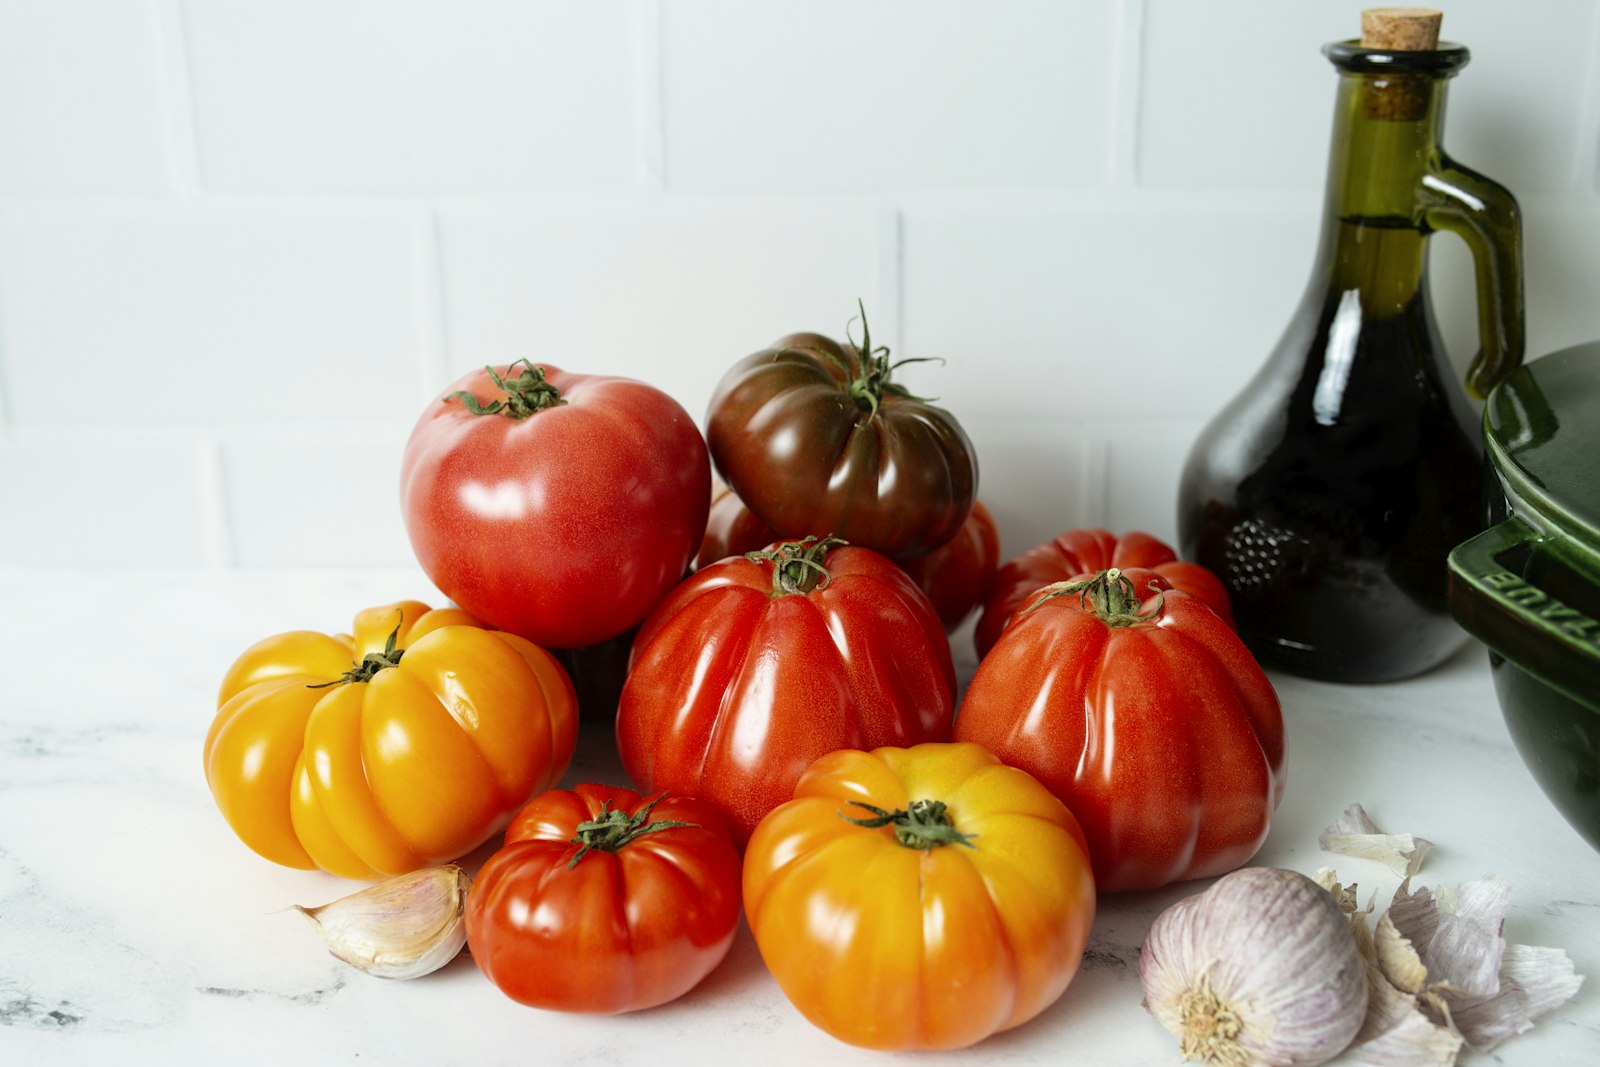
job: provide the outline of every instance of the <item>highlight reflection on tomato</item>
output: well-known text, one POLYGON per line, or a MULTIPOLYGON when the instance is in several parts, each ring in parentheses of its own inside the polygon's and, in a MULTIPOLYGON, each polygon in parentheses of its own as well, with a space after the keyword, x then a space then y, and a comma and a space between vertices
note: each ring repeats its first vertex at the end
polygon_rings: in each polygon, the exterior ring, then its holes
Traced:
POLYGON ((324 869, 347 878, 374 879, 456 859, 486 840, 530 795, 559 781, 572 755, 578 726, 574 691, 565 673, 550 653, 515 635, 484 628, 464 611, 407 601, 359 612, 349 636, 297 631, 266 638, 241 654, 224 678, 204 748, 206 780, 225 819, 244 842, 267 859, 291 867, 324 869))
POLYGON ((900 568, 876 552, 826 541, 784 543, 762 558, 730 557, 695 574, 666 597, 640 628, 617 716, 617 741, 624 769, 642 788, 692 795, 714 802, 724 811, 741 842, 768 811, 789 798, 795 782, 814 759, 830 750, 948 739, 956 681, 947 639, 929 601, 900 568))
POLYGON ((465 915, 469 947, 480 969, 509 997, 533 1007, 576 1012, 615 1013, 649 1008, 677 998, 695 986, 722 961, 733 941, 740 912, 740 861, 729 830, 715 806, 690 797, 657 794, 647 799, 628 789, 582 783, 570 790, 551 790, 534 799, 513 819, 503 848, 487 860, 471 887, 465 915))
POLYGON ((705 529, 711 474, 705 444, 691 417, 668 395, 643 383, 623 378, 576 374, 523 361, 515 366, 470 372, 429 405, 414 428, 402 460, 401 499, 407 531, 421 567, 443 593, 487 623, 551 647, 578 648, 596 644, 631 629, 684 573, 705 529))
POLYGON ((1247 862, 1262 845, 1284 787, 1284 731, 1279 702, 1269 680, 1233 630, 1214 612, 1152 571, 1135 568, 1122 572, 1114 569, 1037 591, 1023 605, 971 679, 954 725, 955 738, 984 745, 1006 762, 1029 772, 1072 809, 1087 836, 1101 892, 1149 889, 1182 880, 1223 874, 1247 862))
POLYGON ((745 913, 764 960, 785 994, 809 1020, 842 1041, 877 1049, 957 1049, 1028 1021, 1057 1000, 1077 970, 1094 916, 1096 899, 1084 838, 1073 815, 1036 780, 976 745, 959 743, 832 753, 816 761, 798 782, 792 799, 763 819, 747 846, 743 879, 745 913))

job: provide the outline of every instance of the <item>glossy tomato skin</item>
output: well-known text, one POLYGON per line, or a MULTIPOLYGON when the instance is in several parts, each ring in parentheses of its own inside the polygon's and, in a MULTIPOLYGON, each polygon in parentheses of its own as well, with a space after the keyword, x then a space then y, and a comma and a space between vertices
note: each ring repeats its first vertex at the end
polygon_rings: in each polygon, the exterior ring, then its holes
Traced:
POLYGON ((468 943, 479 968, 507 995, 528 1006, 564 1011, 609 1014, 650 1008, 677 998, 697 984, 722 961, 733 941, 740 913, 740 860, 727 826, 713 805, 684 796, 644 797, 628 789, 582 783, 570 790, 552 790, 530 801, 509 826, 504 847, 485 863, 470 889, 465 916, 468 943), (640 835, 613 852, 591 849, 573 864, 581 846, 572 842, 581 823, 600 817, 607 808, 634 814, 654 802, 649 818, 693 824, 640 835))
POLYGON ((982 662, 968 687, 954 725, 955 738, 984 745, 1006 762, 1030 772, 1068 806, 1084 827, 1101 892, 1151 889, 1177 881, 1219 875, 1248 862, 1264 840, 1284 787, 1284 731, 1279 702, 1268 679, 1231 628, 1202 602, 1174 588, 1153 571, 1134 568, 1124 572, 1142 596, 1141 612, 1155 612, 1158 602, 1152 584, 1162 593, 1158 618, 1111 627, 1073 595, 1031 597, 982 662))
POLYGON ((1119 537, 1103 529, 1073 529, 1033 548, 1001 567, 985 600, 974 638, 979 660, 985 657, 1014 613, 1030 595, 1047 585, 1114 567, 1125 570, 1134 567, 1154 570, 1174 587, 1202 600, 1232 628, 1233 620, 1226 588, 1218 577, 1200 565, 1179 560, 1174 549, 1147 533, 1131 531, 1119 537))
POLYGON ((814 334, 795 334, 736 363, 718 383, 707 412, 707 443, 719 474, 762 523, 784 538, 828 533, 904 562, 926 554, 953 538, 973 506, 978 482, 977 456, 965 432, 949 412, 929 402, 887 390, 875 408, 851 395, 850 383, 862 373, 864 362, 857 348, 814 334))
POLYGON ((1075 974, 1095 913, 1096 894, 1082 833, 1070 811, 1037 782, 974 744, 928 744, 906 749, 834 752, 815 762, 796 785, 794 799, 773 811, 757 828, 746 851, 743 886, 746 916, 764 960, 785 994, 810 1021, 842 1041, 877 1049, 943 1049, 963 1047, 1032 1019, 1056 1000, 1075 974), (855 826, 840 816, 871 816, 857 801, 891 812, 918 800, 942 801, 953 828, 971 841, 920 849, 900 845, 892 828, 855 826))
MULTIPOLYGON (((981 501, 975 500, 972 509, 953 539, 928 554, 901 565, 931 601, 947 632, 954 630, 975 607, 985 602, 997 576, 1000 548, 996 522, 981 501)), ((706 533, 696 564, 697 570, 731 555, 763 549, 780 538, 748 509, 729 488, 723 487, 713 495, 706 533)))
POLYGON ((406 528, 420 564, 438 588, 462 607, 492 625, 549 646, 571 648, 594 645, 630 629, 683 574, 704 532, 710 488, 709 461, 703 439, 690 416, 668 395, 643 383, 623 378, 575 374, 539 365, 564 402, 519 420, 503 414, 473 415, 454 394, 463 390, 488 403, 504 396, 484 369, 466 375, 428 406, 412 432, 403 460, 401 495, 406 528))
POLYGON ((486 629, 465 612, 407 601, 358 613, 350 636, 300 631, 270 637, 249 648, 231 667, 219 688, 218 709, 203 746, 206 778, 221 812, 241 839, 263 857, 292 868, 321 868, 349 879, 377 879, 456 859, 485 841, 534 793, 558 781, 573 754, 577 728, 576 697, 564 671, 549 653, 518 636, 486 629), (396 633, 399 663, 378 671, 367 682, 338 682, 369 654, 383 653, 390 633, 396 633))
POLYGON ((805 593, 775 593, 773 564, 734 557, 709 566, 682 583, 649 616, 638 634, 618 711, 617 740, 624 769, 642 788, 698 796, 720 806, 741 843, 766 813, 790 797, 796 781, 811 762, 827 751, 948 739, 955 692, 955 676, 948 642, 928 600, 897 565, 869 549, 833 547, 823 561, 832 578, 805 593))

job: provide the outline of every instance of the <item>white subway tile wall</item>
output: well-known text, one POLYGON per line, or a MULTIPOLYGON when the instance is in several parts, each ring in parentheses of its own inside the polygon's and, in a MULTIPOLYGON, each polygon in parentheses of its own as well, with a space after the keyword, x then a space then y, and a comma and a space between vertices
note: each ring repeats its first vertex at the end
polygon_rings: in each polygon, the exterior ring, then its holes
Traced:
MULTIPOLYGON (((409 558, 396 497, 400 448, 422 405, 470 367, 530 356, 578 370, 638 376, 672 393, 698 420, 724 368, 791 330, 842 333, 862 298, 878 340, 900 355, 941 358, 905 368, 906 384, 953 409, 979 447, 983 489, 1010 555, 1070 526, 1102 524, 1172 536, 1178 470, 1198 428, 1260 365, 1300 296, 1314 254, 1334 85, 1321 45, 1357 33, 1360 4, 1240 0, 1201 5, 1171 0, 830 0, 798 6, 711 0, 601 0, 591 3, 413 0, 0 0, 0 566, 393 567, 409 558)), ((1451 0, 1444 31, 1475 54, 1452 88, 1445 144, 1458 159, 1509 184, 1525 205, 1530 356, 1600 334, 1600 0, 1451 0)), ((1458 241, 1436 240, 1434 287, 1443 333, 1461 367, 1477 345, 1471 260, 1458 241)))

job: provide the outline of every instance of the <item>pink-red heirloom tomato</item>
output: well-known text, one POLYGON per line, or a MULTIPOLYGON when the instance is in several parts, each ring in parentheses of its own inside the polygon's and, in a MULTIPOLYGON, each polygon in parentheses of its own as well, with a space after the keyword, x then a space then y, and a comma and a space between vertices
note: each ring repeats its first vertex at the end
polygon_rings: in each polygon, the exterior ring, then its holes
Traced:
POLYGON ((640 382, 622 378, 574 374, 524 360, 498 371, 488 367, 465 376, 428 407, 412 432, 403 461, 401 496, 406 528, 422 568, 442 592, 487 623, 547 646, 591 646, 632 628, 683 574, 704 532, 710 489, 709 461, 703 440, 689 415, 668 395, 640 382))
POLYGON ((809 763, 830 750, 948 739, 956 683, 949 646, 932 606, 900 568, 875 552, 826 540, 781 544, 761 558, 733 557, 711 565, 682 583, 650 614, 638 633, 616 720, 618 745, 624 769, 642 788, 694 795, 715 803, 725 812, 741 843, 765 814, 788 798, 809 763))
POLYGON ((713 806, 693 798, 658 794, 645 800, 632 790, 582 783, 571 790, 553 790, 534 799, 512 820, 504 847, 485 863, 471 887, 465 914, 468 945, 480 969, 509 997, 533 1007, 575 1012, 614 1013, 650 1008, 682 996, 721 963, 734 938, 740 911, 740 860, 726 824, 713 806))
POLYGON ((976 454, 967 436, 951 413, 909 393, 892 381, 887 349, 872 349, 863 316, 863 345, 840 344, 817 334, 793 334, 735 364, 718 383, 707 413, 707 440, 712 457, 724 480, 762 523, 786 539, 828 533, 903 562, 926 554, 953 538, 973 506, 978 475, 976 454))
POLYGON ((947 631, 954 630, 977 605, 984 603, 996 579, 999 562, 999 539, 994 519, 981 501, 975 501, 972 511, 954 538, 928 555, 903 564, 908 573, 929 596, 947 631))
POLYGON ((1033 548, 1001 567, 988 595, 973 638, 980 660, 986 655, 1015 611, 1032 593, 1048 585, 1115 567, 1125 570, 1134 567, 1154 570, 1175 588, 1200 599, 1232 627, 1233 621, 1226 589, 1220 579, 1201 565, 1178 560, 1176 551, 1147 533, 1131 531, 1119 537, 1103 529, 1073 529, 1033 548))
POLYGON ((1076 972, 1094 916, 1096 899, 1084 838, 1073 815, 1038 782, 974 744, 925 744, 916 747, 834 752, 813 763, 796 786, 794 797, 764 819, 749 842, 743 872, 744 905, 749 924, 764 960, 785 994, 810 1021, 841 1040, 877 1049, 945 1049, 962 1047, 1027 1021, 1056 1001, 1076 972))
POLYGON ((246 845, 273 862, 362 880, 398 874, 458 858, 487 839, 534 793, 558 782, 573 753, 577 728, 576 696, 564 671, 549 653, 518 636, 484 628, 464 611, 407 601, 364 610, 354 619, 353 636, 298 631, 266 638, 245 651, 226 673, 203 751, 207 782, 224 817, 246 845))
POLYGON ((1149 569, 1113 570, 1041 589, 1027 600, 975 672, 955 721, 955 738, 984 745, 1006 762, 1033 774, 1072 810, 1085 830, 1100 891, 1138 890, 1228 872, 1249 860, 1262 844, 1284 787, 1284 733, 1279 703, 1271 684, 1235 633, 1217 614, 1149 569))
MULTIPOLYGON (((999 563, 999 537, 993 517, 981 501, 974 501, 972 510, 953 539, 926 555, 901 565, 932 602, 947 632, 954 629, 976 606, 985 602, 994 583, 999 563)), ((728 556, 759 550, 780 539, 762 523, 726 486, 713 494, 707 529, 696 564, 697 570, 728 556)))

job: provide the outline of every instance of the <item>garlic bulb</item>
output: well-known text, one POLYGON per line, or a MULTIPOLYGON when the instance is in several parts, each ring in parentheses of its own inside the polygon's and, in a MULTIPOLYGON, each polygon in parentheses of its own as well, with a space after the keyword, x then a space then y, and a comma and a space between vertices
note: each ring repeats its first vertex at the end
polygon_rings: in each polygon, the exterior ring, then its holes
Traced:
POLYGON ((1351 924, 1329 892, 1296 871, 1250 867, 1224 876, 1205 892, 1178 902, 1157 917, 1140 951, 1140 974, 1147 1008, 1178 1039, 1183 1057, 1222 1067, 1284 1067, 1320 1064, 1335 1057, 1350 1044, 1363 1024, 1368 996, 1366 968, 1351 931, 1351 924))
POLYGON ((316 908, 292 907, 313 922, 333 956, 369 974, 382 978, 411 979, 437 970, 456 956, 466 940, 464 910, 470 879, 460 866, 448 865, 428 868, 395 877, 316 908))

